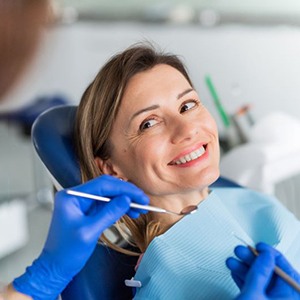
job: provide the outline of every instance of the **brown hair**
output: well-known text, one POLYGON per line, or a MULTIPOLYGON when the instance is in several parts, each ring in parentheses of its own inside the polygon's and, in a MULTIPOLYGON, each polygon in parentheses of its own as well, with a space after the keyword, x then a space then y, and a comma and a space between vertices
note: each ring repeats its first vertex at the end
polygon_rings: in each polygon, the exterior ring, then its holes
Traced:
MULTIPOLYGON (((75 138, 77 146, 77 152, 81 169, 82 181, 85 182, 102 174, 95 162, 96 156, 106 161, 110 156, 110 145, 108 141, 113 124, 118 112, 123 95, 128 83, 132 77, 138 73, 148 70, 159 64, 166 64, 173 67, 183 74, 189 83, 193 86, 191 81, 183 64, 177 56, 156 51, 153 45, 137 44, 114 56, 107 62, 99 72, 94 80, 88 87, 84 93, 78 108, 75 129, 75 138)), ((165 230, 160 224, 151 220, 150 214, 142 215, 137 219, 131 219, 126 215, 119 221, 125 224, 130 231, 135 244, 143 253, 153 238, 161 233, 165 230)))
POLYGON ((33 56, 40 38, 41 28, 46 22, 48 14, 48 0, 0 0, 0 82, 0 99, 16 81, 24 71, 25 67, 33 56))

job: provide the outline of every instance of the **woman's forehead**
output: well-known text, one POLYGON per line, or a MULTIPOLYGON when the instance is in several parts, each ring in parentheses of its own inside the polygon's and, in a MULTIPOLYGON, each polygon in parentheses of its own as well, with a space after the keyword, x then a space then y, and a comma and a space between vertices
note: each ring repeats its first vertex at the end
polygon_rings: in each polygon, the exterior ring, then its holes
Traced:
POLYGON ((139 73, 134 75, 129 81, 125 89, 122 99, 121 105, 128 106, 132 107, 132 105, 139 105, 146 101, 160 101, 158 96, 165 94, 170 94, 174 93, 174 95, 182 92, 189 87, 191 87, 189 83, 182 73, 181 73, 176 69, 168 65, 160 64, 148 70, 139 73))

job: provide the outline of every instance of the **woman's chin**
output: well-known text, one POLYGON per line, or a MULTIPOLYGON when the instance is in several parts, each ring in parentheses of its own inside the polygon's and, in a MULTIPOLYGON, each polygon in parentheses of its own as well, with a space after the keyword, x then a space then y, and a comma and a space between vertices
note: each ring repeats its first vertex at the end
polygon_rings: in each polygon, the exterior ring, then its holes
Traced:
POLYGON ((202 175, 200 179, 201 179, 201 183, 200 181, 201 186, 209 186, 215 182, 219 177, 220 176, 220 172, 219 168, 217 168, 213 170, 208 170, 203 174, 202 175))

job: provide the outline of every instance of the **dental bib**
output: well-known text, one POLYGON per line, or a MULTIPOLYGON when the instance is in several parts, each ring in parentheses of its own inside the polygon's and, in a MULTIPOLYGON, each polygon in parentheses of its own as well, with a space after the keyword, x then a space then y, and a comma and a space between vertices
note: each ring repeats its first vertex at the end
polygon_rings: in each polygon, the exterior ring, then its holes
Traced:
POLYGON ((261 241, 268 243, 282 252, 296 269, 300 271, 300 222, 280 203, 274 198, 242 188, 215 188, 207 198, 200 203, 196 212, 183 218, 175 224, 165 233, 157 237, 152 241, 144 254, 133 280, 141 282, 141 287, 137 288, 134 299, 170 299, 174 300, 193 299, 232 299, 237 296, 239 290, 231 277, 230 273, 225 264, 225 260, 233 254, 234 247, 241 243, 236 236, 244 240, 251 246, 261 241))

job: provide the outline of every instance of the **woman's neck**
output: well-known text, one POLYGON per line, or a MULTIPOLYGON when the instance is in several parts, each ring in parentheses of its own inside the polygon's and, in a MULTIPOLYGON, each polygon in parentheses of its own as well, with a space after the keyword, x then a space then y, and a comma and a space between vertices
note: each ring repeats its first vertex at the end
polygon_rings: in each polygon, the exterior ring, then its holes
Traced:
MULTIPOLYGON (((192 205, 198 205, 202 201, 208 196, 209 191, 208 187, 199 191, 195 191, 179 194, 175 194, 160 196, 150 196, 150 201, 151 205, 157 206, 168 210, 180 213, 185 207, 192 205)), ((160 222, 163 227, 166 227, 166 230, 171 227, 171 226, 182 218, 182 216, 178 216, 169 214, 159 213, 155 213, 151 212, 151 218, 156 221, 160 222)))

